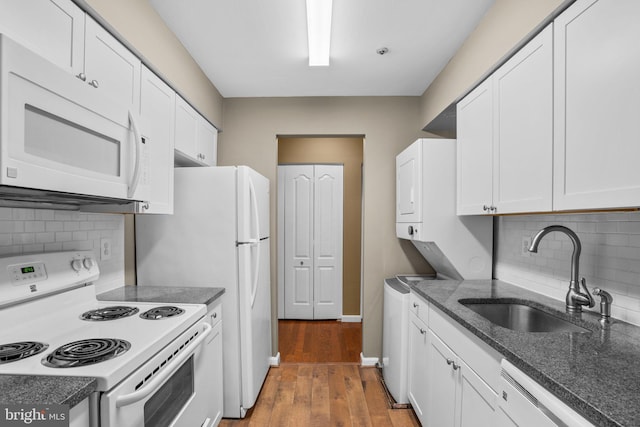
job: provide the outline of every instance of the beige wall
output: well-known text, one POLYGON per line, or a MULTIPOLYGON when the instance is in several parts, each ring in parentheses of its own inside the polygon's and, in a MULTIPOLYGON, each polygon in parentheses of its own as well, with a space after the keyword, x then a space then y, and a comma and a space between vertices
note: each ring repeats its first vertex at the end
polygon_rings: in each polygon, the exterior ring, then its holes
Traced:
POLYGON ((564 7, 573 0, 496 0, 495 3, 455 55, 421 97, 420 128, 424 127, 447 107, 475 84, 497 63, 506 55, 523 39, 550 15, 558 9, 564 7))
POLYGON ((278 164, 314 163, 343 164, 343 298, 342 315, 360 315, 361 273, 362 179, 363 137, 287 137, 281 136, 278 140, 278 164))
MULTIPOLYGON (((247 164, 271 179, 271 235, 276 237, 277 139, 277 135, 364 135, 363 172, 364 215, 363 220, 363 351, 365 356, 379 357, 381 353, 383 280, 398 273, 430 271, 430 267, 410 244, 403 243, 395 236, 395 156, 417 138, 424 135, 419 131, 419 97, 350 98, 323 97, 319 98, 245 98, 225 99, 223 111, 225 132, 220 136, 218 159, 220 165, 247 164)), ((271 272, 272 282, 272 315, 275 323, 277 308, 276 256, 272 256, 271 272)), ((271 240, 271 253, 276 254, 275 238, 271 240)), ((274 328, 274 352, 277 348, 277 329, 274 328)))
POLYGON ((147 0, 74 0, 83 8, 99 15, 99 21, 119 33, 137 53, 179 93, 213 124, 220 130, 222 125, 222 97, 200 68, 173 33, 169 29, 147 0))

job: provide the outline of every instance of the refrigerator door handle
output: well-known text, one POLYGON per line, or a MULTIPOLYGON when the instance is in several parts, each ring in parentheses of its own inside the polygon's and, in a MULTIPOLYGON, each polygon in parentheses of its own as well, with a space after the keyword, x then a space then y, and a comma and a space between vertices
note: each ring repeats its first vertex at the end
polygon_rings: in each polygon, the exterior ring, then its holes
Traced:
POLYGON ((251 307, 253 307, 256 300, 259 275, 260 263, 260 248, 258 244, 260 236, 259 227, 259 212, 255 188, 251 179, 249 179, 249 190, 251 197, 253 208, 253 218, 255 222, 256 239, 250 239, 252 246, 257 246, 257 254, 255 258, 253 271, 254 275, 252 282, 251 297, 251 307))

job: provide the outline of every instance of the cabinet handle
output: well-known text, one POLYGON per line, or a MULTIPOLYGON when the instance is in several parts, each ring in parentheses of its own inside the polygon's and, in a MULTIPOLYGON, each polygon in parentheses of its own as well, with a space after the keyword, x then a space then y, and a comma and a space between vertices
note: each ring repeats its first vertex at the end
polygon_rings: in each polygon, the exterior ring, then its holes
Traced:
POLYGON ((78 74, 75 76, 84 82, 85 80, 86 82, 86 77, 85 73, 82 73, 82 72, 78 74))
POLYGON ((497 211, 497 207, 495 206, 491 206, 490 210, 494 212, 495 214, 497 211))
POLYGON ((91 86, 95 88, 98 88, 99 86, 99 84, 97 80, 92 80, 92 81, 88 83, 91 86))
POLYGON ((419 328, 420 332, 422 335, 426 334, 426 330, 422 329, 424 328, 419 328))
POLYGON ((460 365, 456 364, 455 361, 449 358, 446 359, 447 365, 448 365, 452 366, 453 370, 458 370, 460 367, 460 365))
POLYGON ((483 211, 490 211, 490 206, 484 205, 483 206, 483 211))
POLYGON ((414 302, 413 305, 414 308, 418 308, 419 306, 420 305, 414 302))

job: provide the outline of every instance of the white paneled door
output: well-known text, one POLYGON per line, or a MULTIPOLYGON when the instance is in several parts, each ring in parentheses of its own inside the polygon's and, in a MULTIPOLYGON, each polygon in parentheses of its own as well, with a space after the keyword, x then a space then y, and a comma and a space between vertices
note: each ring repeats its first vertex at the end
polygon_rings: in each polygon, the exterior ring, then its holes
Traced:
POLYGON ((342 255, 343 233, 343 165, 285 165, 278 167, 279 191, 279 224, 282 228, 279 241, 279 253, 284 259, 282 288, 284 308, 279 311, 281 319, 336 319, 342 316, 342 255))

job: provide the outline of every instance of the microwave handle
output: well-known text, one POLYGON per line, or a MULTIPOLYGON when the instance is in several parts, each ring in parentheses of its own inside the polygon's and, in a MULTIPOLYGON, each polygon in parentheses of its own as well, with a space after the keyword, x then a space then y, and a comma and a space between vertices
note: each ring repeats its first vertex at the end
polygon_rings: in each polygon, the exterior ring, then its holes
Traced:
POLYGON ((128 187, 128 191, 127 196, 129 199, 133 198, 135 192, 138 186, 140 176, 141 156, 141 151, 142 139, 140 135, 139 131, 132 113, 129 110, 129 120, 134 135, 135 143, 135 161, 134 172, 130 183, 128 187))
POLYGON ((123 407, 137 402, 143 399, 159 388, 167 378, 173 374, 195 351, 201 345, 211 332, 213 326, 204 322, 202 331, 199 335, 190 345, 185 348, 183 352, 172 360, 158 376, 154 378, 144 387, 132 393, 117 397, 116 402, 116 407, 123 407))

